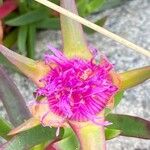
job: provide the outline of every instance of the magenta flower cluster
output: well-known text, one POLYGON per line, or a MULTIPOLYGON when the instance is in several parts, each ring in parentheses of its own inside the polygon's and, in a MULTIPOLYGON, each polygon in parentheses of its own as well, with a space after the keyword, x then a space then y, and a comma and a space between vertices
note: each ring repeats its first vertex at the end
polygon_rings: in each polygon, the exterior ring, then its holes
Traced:
POLYGON ((70 59, 65 57, 60 51, 54 48, 50 47, 54 55, 45 54, 45 62, 51 69, 49 73, 42 79, 40 81, 44 83, 43 87, 36 89, 37 96, 43 96, 47 98, 47 103, 49 106, 50 111, 60 116, 65 120, 67 119, 75 121, 91 121, 97 124, 101 124, 99 121, 100 117, 97 116, 106 106, 111 97, 116 93, 118 89, 113 83, 111 77, 109 73, 113 69, 113 65, 105 58, 103 58, 103 63, 98 63, 100 64, 95 63, 94 59, 89 60, 85 60, 78 58, 74 58, 70 59), (51 67, 51 63, 56 64, 55 67, 51 67))

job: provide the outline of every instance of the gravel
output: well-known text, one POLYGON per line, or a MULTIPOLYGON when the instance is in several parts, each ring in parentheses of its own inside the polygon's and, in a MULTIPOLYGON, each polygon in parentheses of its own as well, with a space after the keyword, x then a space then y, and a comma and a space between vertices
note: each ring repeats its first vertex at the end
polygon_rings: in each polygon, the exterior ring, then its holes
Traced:
MULTIPOLYGON (((101 14, 94 15, 89 18, 91 20, 95 20, 103 16, 109 16, 106 23, 105 28, 133 42, 147 49, 150 49, 150 0, 133 0, 128 2, 124 5, 120 7, 106 11, 101 14)), ((111 61, 111 62, 115 64, 115 69, 120 72, 140 67, 145 66, 150 64, 150 59, 127 48, 105 37, 98 33, 94 33, 93 35, 87 35, 87 39, 89 43, 93 45, 107 55, 111 61)), ((146 119, 150 119, 150 104, 149 106, 150 98, 150 82, 146 81, 145 83, 129 90, 125 91, 124 97, 122 101, 119 105, 114 111, 114 112, 123 114, 127 114, 142 117, 146 119)), ((107 149, 110 150, 150 150, 150 141, 141 139, 121 137, 119 137, 107 142, 107 149)), ((46 45, 50 43, 59 48, 60 48, 62 44, 60 32, 53 31, 49 30, 50 31, 43 31, 38 33, 36 48, 37 52, 36 59, 42 58, 45 50, 47 50, 46 45)), ((28 81, 25 77, 20 76, 20 75, 16 73, 11 75, 23 95, 27 101, 32 100, 33 98, 32 94, 35 88, 32 83, 28 81)), ((2 106, 0 106, 0 111, 3 116, 5 116, 5 112, 2 106)))

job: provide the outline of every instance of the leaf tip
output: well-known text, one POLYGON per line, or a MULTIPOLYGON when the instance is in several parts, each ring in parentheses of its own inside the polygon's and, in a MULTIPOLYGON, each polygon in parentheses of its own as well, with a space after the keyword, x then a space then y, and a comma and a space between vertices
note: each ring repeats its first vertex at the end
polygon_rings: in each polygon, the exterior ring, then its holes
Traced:
POLYGON ((13 129, 6 135, 10 136, 14 135, 27 130, 32 128, 40 124, 40 121, 36 118, 33 117, 31 118, 30 119, 26 121, 22 124, 16 128, 13 129))

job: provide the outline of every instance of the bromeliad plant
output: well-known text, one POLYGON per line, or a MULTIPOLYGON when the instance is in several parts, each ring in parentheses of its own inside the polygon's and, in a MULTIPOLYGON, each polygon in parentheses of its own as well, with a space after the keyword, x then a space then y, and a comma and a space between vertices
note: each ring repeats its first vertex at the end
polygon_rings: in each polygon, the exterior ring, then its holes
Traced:
MULTIPOLYGON (((15 128, 13 129, 4 119, 0 119, 0 135, 8 141, 5 144, 1 145, 0 149, 5 150, 23 150, 27 149, 40 150, 75 150, 79 149, 86 150, 102 150, 106 149, 106 140, 111 139, 119 135, 149 139, 150 139, 150 122, 140 118, 126 115, 112 114, 111 110, 118 105, 123 95, 124 90, 128 89, 141 83, 150 78, 150 68, 149 66, 133 70, 123 73, 116 73, 113 66, 106 56, 102 54, 97 59, 97 51, 93 48, 89 47, 84 37, 81 24, 78 23, 60 14, 61 25, 63 40, 63 53, 50 45, 47 47, 54 53, 51 55, 47 52, 44 56, 44 61, 35 61, 13 52, 2 45, 0 45, 0 52, 25 75, 36 84, 37 88, 35 92, 34 91, 35 100, 30 102, 27 107, 22 97, 17 89, 5 72, 0 67, 0 97, 6 109, 12 124, 15 128)), ((77 14, 76 6, 74 0, 61 0, 61 6, 77 14)))

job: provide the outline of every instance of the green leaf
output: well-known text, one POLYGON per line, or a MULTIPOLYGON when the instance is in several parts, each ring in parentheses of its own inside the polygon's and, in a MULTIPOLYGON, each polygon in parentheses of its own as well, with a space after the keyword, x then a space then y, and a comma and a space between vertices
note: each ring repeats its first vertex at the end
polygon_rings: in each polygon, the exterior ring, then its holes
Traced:
POLYGON ((67 130, 67 127, 64 131, 63 138, 59 143, 59 146, 65 150, 66 150, 68 146, 69 150, 78 150, 80 146, 79 147, 79 143, 75 134, 71 128, 68 128, 67 130))
POLYGON ((114 129, 110 129, 106 128, 105 130, 105 134, 106 140, 109 140, 114 138, 120 135, 121 131, 119 130, 114 129))
POLYGON ((41 20, 42 20, 47 17, 47 11, 44 10, 46 9, 40 9, 38 10, 30 11, 25 14, 18 16, 12 19, 8 20, 5 21, 5 24, 12 26, 20 26, 29 24, 40 21, 41 20))
POLYGON ((103 5, 105 1, 106 0, 78 0, 77 3, 79 14, 84 17, 90 15, 88 14, 94 13, 94 12, 99 10, 103 5))
POLYGON ((27 25, 23 26, 20 26, 19 29, 18 34, 18 38, 17 43, 19 51, 20 52, 23 54, 25 54, 26 48, 27 37, 28 27, 27 25))
POLYGON ((120 91, 115 95, 114 100, 114 107, 116 107, 120 102, 123 97, 124 91, 120 91))
POLYGON ((121 86, 121 90, 125 90, 129 88, 131 88, 137 85, 142 83, 146 80, 150 79, 150 66, 144 66, 146 67, 138 68, 133 70, 127 71, 123 73, 120 73, 121 81, 122 81, 121 86))
POLYGON ((112 121, 112 125, 110 125, 109 124, 108 129, 114 129, 122 131, 120 135, 130 137, 134 137, 146 139, 150 139, 150 121, 137 117, 126 115, 114 114, 110 114, 106 116, 106 120, 110 121, 111 123, 112 121))
POLYGON ((76 137, 74 132, 73 132, 71 128, 66 128, 65 130, 64 128, 64 133, 62 139, 62 140, 57 141, 52 144, 51 144, 46 148, 48 149, 52 148, 52 147, 56 149, 67 150, 67 149, 70 150, 79 150, 79 143, 76 137))
POLYGON ((40 124, 41 124, 39 119, 35 118, 36 117, 32 117, 30 118, 24 122, 20 125, 14 128, 10 131, 8 135, 13 136, 11 135, 16 135, 17 134, 28 130, 35 127, 40 124))
POLYGON ((45 146, 45 144, 39 144, 30 149, 31 150, 44 150, 45 146))
POLYGON ((105 0, 105 2, 101 8, 100 7, 100 11, 104 11, 110 9, 111 9, 124 4, 129 1, 131 0, 105 0))
POLYGON ((51 29, 56 30, 60 29, 60 19, 58 18, 47 18, 42 21, 37 23, 37 28, 42 29, 51 29))
POLYGON ((78 11, 80 16, 84 16, 83 17, 87 15, 86 12, 86 7, 85 7, 87 4, 88 3, 87 0, 79 0, 77 3, 78 11))
MULTIPOLYGON (((57 141, 52 144, 51 147, 58 149, 65 150, 67 149, 72 150, 79 150, 80 145, 79 144, 78 139, 77 139, 75 134, 74 133, 71 128, 65 128, 64 130, 64 134, 62 138, 62 140, 57 141)), ((106 128, 105 130, 105 134, 106 140, 109 140, 114 138, 118 136, 119 134, 120 136, 121 131, 119 130, 114 129, 110 129, 106 128)), ((49 146, 48 148, 50 148, 49 146)))
POLYGON ((66 149, 71 150, 79 150, 79 144, 77 142, 77 138, 76 140, 75 136, 69 136, 61 140, 60 141, 53 144, 53 147, 58 148, 60 148, 62 150, 68 150, 66 149))
POLYGON ((18 126, 19 125, 23 122, 30 117, 30 114, 25 102, 22 96, 17 88, 13 82, 5 72, 3 68, 1 66, 0 68, 0 99, 1 99, 3 104, 6 109, 8 115, 11 122, 14 126, 18 126))
POLYGON ((28 28, 28 33, 27 37, 28 35, 27 42, 27 56, 30 58, 34 58, 35 54, 35 47, 36 33, 36 25, 34 24, 30 24, 28 28))
POLYGON ((10 138, 6 135, 10 132, 10 131, 12 127, 11 126, 8 122, 1 117, 0 118, 0 136, 7 140, 10 138))
MULTIPOLYGON (((101 19, 96 21, 95 24, 99 25, 100 26, 104 26, 105 23, 107 19, 107 16, 106 16, 102 18, 101 19)), ((84 27, 85 32, 89 33, 90 34, 95 33, 95 31, 87 27, 84 27)))
MULTIPOLYGON (((49 147, 48 145, 48 148, 52 148, 52 147, 57 149, 66 150, 66 149, 73 150, 79 150, 80 145, 79 144, 78 140, 76 136, 71 128, 65 128, 64 131, 64 133, 62 137, 62 140, 57 141, 52 144, 51 143, 49 147)), ((114 129, 110 129, 106 128, 105 130, 105 134, 106 140, 109 140, 114 138, 118 136, 119 134, 120 136, 121 131, 119 130, 114 129)))
MULTIPOLYGON (((79 150, 80 145, 79 144, 78 140, 75 134, 71 128, 65 128, 64 131, 64 133, 62 137, 62 140, 57 141, 52 144, 51 144, 46 148, 50 148, 49 149, 53 147, 53 148, 57 149, 66 150, 66 149, 73 150, 79 150)), ((114 129, 110 129, 106 128, 105 130, 105 134, 106 140, 109 140, 114 138, 118 136, 119 134, 120 136, 121 131, 119 130, 114 129)))
POLYGON ((56 137, 56 128, 45 127, 41 126, 36 126, 38 127, 35 127, 27 131, 21 133, 12 138, 11 140, 2 146, 2 149, 5 150, 26 150, 32 148, 32 147, 47 141, 52 141, 57 138, 60 138, 63 134, 63 129, 60 130, 60 134, 59 137, 56 137))
POLYGON ((11 33, 10 31, 8 35, 6 35, 3 41, 3 44, 9 48, 11 48, 16 42, 17 41, 18 29, 15 29, 11 31, 11 33))
POLYGON ((11 12, 9 15, 4 18, 4 24, 6 20, 9 20, 14 18, 18 16, 18 13, 14 12, 11 12))
MULTIPOLYGON (((114 108, 120 103, 123 97, 124 91, 119 91, 114 97, 114 108)), ((105 116, 106 116, 113 110, 109 108, 105 108, 105 116)))
POLYGON ((92 0, 86 5, 86 10, 88 15, 89 14, 101 8, 105 1, 106 0, 92 0))
POLYGON ((19 11, 20 13, 24 13, 28 11, 27 1, 23 0, 20 0, 19 3, 19 11))

